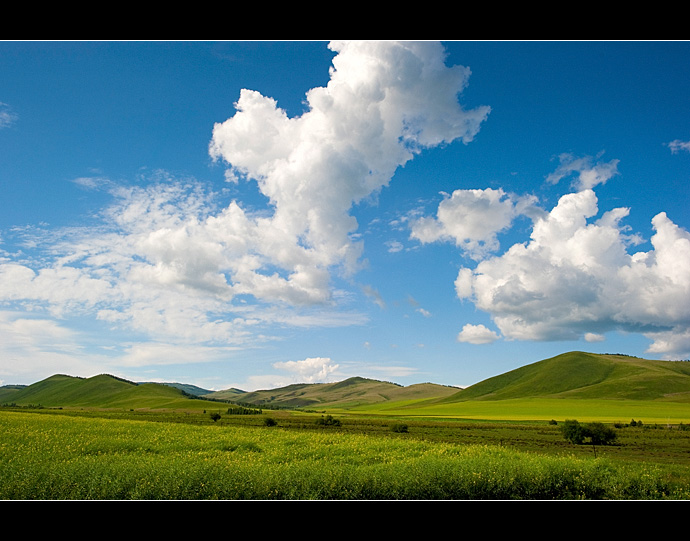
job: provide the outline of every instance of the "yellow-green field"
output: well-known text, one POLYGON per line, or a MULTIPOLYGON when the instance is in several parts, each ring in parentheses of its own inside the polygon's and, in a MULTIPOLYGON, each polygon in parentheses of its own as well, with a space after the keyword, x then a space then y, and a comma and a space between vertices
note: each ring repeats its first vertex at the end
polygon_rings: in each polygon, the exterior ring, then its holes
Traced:
POLYGON ((549 359, 488 379, 464 391, 426 383, 407 387, 358 377, 331 384, 295 385, 276 390, 247 393, 235 404, 219 401, 221 396, 194 399, 167 385, 137 384, 106 375, 85 378, 57 375, 23 388, 0 388, 0 500, 107 499, 112 500, 269 499, 375 500, 428 499, 690 499, 690 363, 652 361, 575 352, 549 359), (580 426, 588 439, 568 438, 564 428, 580 426), (596 430, 614 438, 595 442, 596 430))
MULTIPOLYGON (((282 417, 277 426, 259 425, 257 416, 244 416, 239 425, 208 421, 204 424, 189 424, 188 417, 155 421, 155 413, 145 420, 43 412, 0 411, 0 498, 17 500, 96 499, 122 500, 253 499, 385 500, 392 499, 690 499, 690 479, 674 466, 583 455, 525 452, 498 444, 465 444, 429 440, 422 435, 365 432, 357 433, 357 429, 315 428, 312 416, 298 416, 303 427, 283 428, 282 417)), ((463 430, 472 430, 471 424, 464 423, 463 430)))
POLYGON ((414 416, 474 419, 507 420, 561 420, 572 418, 584 421, 598 421, 606 423, 627 422, 633 419, 643 419, 648 423, 690 424, 690 404, 674 402, 653 401, 585 399, 570 400, 564 399, 528 398, 510 400, 457 402, 446 404, 428 404, 424 401, 397 402, 389 404, 375 404, 348 409, 328 409, 334 412, 342 411, 395 416, 414 416))

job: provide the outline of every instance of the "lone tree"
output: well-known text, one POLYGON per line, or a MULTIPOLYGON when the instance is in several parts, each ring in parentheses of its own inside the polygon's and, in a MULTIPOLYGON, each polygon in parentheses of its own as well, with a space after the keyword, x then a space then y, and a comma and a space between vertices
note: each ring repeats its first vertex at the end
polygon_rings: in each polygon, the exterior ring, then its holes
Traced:
POLYGON ((611 428, 606 426, 602 423, 596 422, 592 422, 582 426, 577 420, 566 420, 561 428, 564 438, 572 443, 579 445, 585 443, 586 439, 593 445, 607 445, 611 444, 616 440, 617 436, 616 432, 611 428))
POLYGON ((614 429, 608 427, 601 423, 595 422, 588 424, 586 428, 586 436, 590 438, 592 445, 608 445, 614 443, 617 437, 617 434, 614 429))
POLYGON ((583 443, 585 438, 585 432, 584 427, 576 420, 566 419, 561 428, 564 438, 574 444, 578 444, 579 445, 583 443))

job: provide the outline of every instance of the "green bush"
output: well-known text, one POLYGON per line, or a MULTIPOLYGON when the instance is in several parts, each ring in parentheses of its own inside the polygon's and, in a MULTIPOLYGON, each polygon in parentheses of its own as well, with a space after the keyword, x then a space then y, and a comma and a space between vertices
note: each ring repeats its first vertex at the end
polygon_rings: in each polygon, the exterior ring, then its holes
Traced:
POLYGON ((585 437, 585 433, 584 428, 578 421, 574 420, 566 419, 561 428, 564 438, 574 444, 583 444, 585 437))
POLYGON ((607 445, 611 444, 616 440, 617 434, 612 428, 606 426, 602 423, 596 422, 588 424, 585 429, 585 434, 593 445, 607 445))
POLYGON ((327 426, 340 426, 341 424, 340 420, 334 418, 330 415, 326 415, 325 417, 321 415, 321 418, 316 420, 316 424, 318 425, 327 426))
POLYGON ((566 420, 561 428, 564 438, 572 443, 579 445, 584 443, 587 438, 592 445, 608 445, 613 443, 617 437, 615 430, 606 426, 602 423, 596 422, 589 423, 586 425, 581 425, 577 420, 566 420))
POLYGON ((396 423, 390 426, 390 428, 392 432, 401 433, 406 433, 410 430, 408 430, 408 425, 403 423, 396 423))

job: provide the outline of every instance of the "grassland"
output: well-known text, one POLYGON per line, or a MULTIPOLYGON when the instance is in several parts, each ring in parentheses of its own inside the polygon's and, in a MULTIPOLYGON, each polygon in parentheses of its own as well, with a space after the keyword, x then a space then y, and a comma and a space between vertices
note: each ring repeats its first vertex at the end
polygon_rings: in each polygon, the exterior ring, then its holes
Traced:
MULTIPOLYGON (((179 422, 163 422, 162 414, 125 412, 0 411, 0 431, 4 434, 0 446, 0 498, 13 500, 98 499, 134 500, 243 499, 337 500, 558 499, 690 499, 690 486, 679 467, 652 461, 619 460, 608 457, 522 450, 499 443, 502 437, 484 431, 485 441, 461 442, 460 432, 479 434, 485 429, 460 421, 453 427, 419 423, 410 426, 407 433, 394 433, 379 422, 359 418, 332 428, 314 423, 315 415, 282 413, 276 426, 259 425, 256 415, 211 422, 206 414, 174 414, 179 422)), ((516 443, 520 426, 496 425, 492 428, 516 443)), ((541 438, 552 438, 549 425, 543 425, 541 438)), ((535 434, 526 437, 534 443, 538 440, 535 434)))
POLYGON ((356 377, 334 384, 299 385, 253 393, 232 390, 228 393, 254 409, 241 409, 219 401, 221 393, 194 398, 171 386, 135 383, 104 375, 86 379, 57 375, 27 387, 0 387, 0 499, 342 499, 690 499, 690 364, 572 352, 503 374, 464 390, 426 383, 408 387, 356 377), (565 419, 605 423, 617 433, 613 445, 578 445, 566 441, 560 429, 565 419))
POLYGON ((397 416, 417 416, 449 418, 499 420, 536 421, 563 420, 567 418, 574 418, 584 421, 598 421, 606 423, 625 422, 635 419, 642 419, 649 423, 664 424, 690 424, 690 405, 685 403, 633 400, 523 398, 491 401, 471 401, 459 403, 447 403, 422 401, 398 402, 382 405, 368 405, 355 408, 328 408, 332 412, 342 412, 397 416))

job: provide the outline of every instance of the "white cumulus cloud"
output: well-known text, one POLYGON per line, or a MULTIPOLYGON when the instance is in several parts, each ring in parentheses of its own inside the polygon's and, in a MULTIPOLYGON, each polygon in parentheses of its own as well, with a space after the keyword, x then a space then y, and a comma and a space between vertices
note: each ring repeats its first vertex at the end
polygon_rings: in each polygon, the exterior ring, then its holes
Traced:
POLYGON ((601 334, 593 333, 587 332, 589 333, 585 333, 584 337, 585 341, 592 343, 597 342, 601 342, 605 341, 605 336, 601 334))
POLYGON ((252 290, 266 285, 267 276, 261 274, 262 264, 266 260, 289 273, 284 278, 271 280, 273 289, 300 292, 289 300, 304 302, 325 302, 328 298, 328 269, 338 265, 347 272, 357 270, 362 247, 353 237, 358 225, 350 210, 353 204, 372 196, 389 183, 395 171, 422 149, 456 140, 471 141, 489 112, 487 107, 466 111, 458 104, 458 95, 468 82, 469 70, 460 66, 447 67, 444 63, 444 52, 440 44, 429 42, 413 43, 356 41, 331 43, 330 48, 337 52, 328 85, 310 90, 305 98, 309 110, 297 118, 289 118, 273 99, 250 90, 243 90, 236 104, 236 115, 215 125, 209 151, 213 158, 227 162, 236 177, 255 180, 260 191, 270 202, 273 214, 254 218, 235 206, 236 218, 254 242, 246 246, 246 257, 257 264, 245 268, 240 280, 252 290))
MULTIPOLYGON (((306 92, 307 110, 300 117, 290 118, 275 100, 251 89, 240 90, 234 116, 217 124, 210 135, 209 154, 229 167, 228 180, 253 183, 268 203, 267 208, 248 208, 240 201, 223 201, 193 179, 174 179, 162 172, 133 186, 119 186, 105 178, 75 180, 80 186, 108 190, 115 200, 99 214, 99 222, 83 228, 24 232, 26 250, 16 257, 5 251, 0 262, 0 303, 9 308, 34 311, 54 317, 90 317, 114 328, 137 332, 123 358, 125 365, 155 364, 181 358, 165 354, 168 344, 212 344, 216 349, 270 339, 269 325, 326 326, 362 323, 362 316, 340 308, 341 293, 333 285, 333 272, 351 273, 359 269, 362 246, 350 208, 387 186, 396 171, 423 149, 457 140, 470 143, 489 113, 488 106, 464 111, 457 98, 468 82, 469 70, 461 66, 446 66, 443 45, 432 42, 354 41, 329 44, 335 55, 328 85, 306 92), (154 339, 154 345, 145 348, 139 340, 154 339)), ((9 109, 0 103, 3 119, 9 119, 9 109)), ((213 359, 227 350, 208 350, 213 359)))
POLYGON ((332 359, 325 357, 313 357, 298 361, 294 361, 278 362, 273 364, 274 368, 286 371, 294 375, 294 380, 305 383, 326 382, 329 376, 338 370, 340 365, 333 363, 332 359))
POLYGON ((631 238, 620 223, 628 214, 628 209, 620 208, 605 213, 597 220, 592 220, 598 213, 598 198, 591 189, 564 195, 548 215, 536 220, 529 242, 512 245, 504 254, 482 260, 475 269, 461 268, 456 281, 457 297, 471 300, 477 307, 489 313, 504 336, 509 339, 549 340, 554 339, 575 339, 587 333, 590 338, 610 330, 618 329, 644 333, 654 341, 649 351, 670 355, 682 353, 679 347, 686 347, 690 316, 690 234, 673 223, 664 212, 659 214, 651 221, 655 232, 651 239, 652 250, 629 253, 631 238))
POLYGON ((506 193, 501 189, 458 189, 440 203, 435 217, 422 217, 414 220, 411 224, 411 238, 427 243, 443 240, 450 240, 474 258, 479 259, 499 248, 497 235, 511 226, 515 218, 521 215, 531 215, 536 211, 536 198, 529 196, 519 197, 506 193))
POLYGON ((482 324, 476 325, 470 324, 466 324, 457 336, 457 341, 475 344, 486 344, 491 343, 499 339, 499 335, 482 324))

